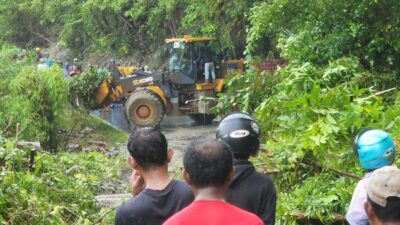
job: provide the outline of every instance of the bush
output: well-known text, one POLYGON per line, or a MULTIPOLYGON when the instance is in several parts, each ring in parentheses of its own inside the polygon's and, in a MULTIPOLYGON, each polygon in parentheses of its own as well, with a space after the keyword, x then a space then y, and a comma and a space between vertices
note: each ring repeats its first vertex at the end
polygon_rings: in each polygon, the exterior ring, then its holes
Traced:
MULTIPOLYGON (((262 138, 266 148, 271 154, 271 158, 259 158, 255 159, 258 165, 278 171, 278 175, 273 177, 278 189, 277 217, 280 224, 297 224, 300 217, 309 222, 317 220, 327 224, 343 218, 350 200, 357 177, 361 177, 364 173, 352 151, 352 141, 359 130, 365 127, 374 127, 387 130, 396 140, 399 136, 400 123, 399 91, 393 91, 383 95, 377 93, 373 86, 380 75, 364 70, 356 58, 341 58, 330 62, 325 66, 316 66, 310 63, 296 64, 292 63, 272 76, 259 76, 254 83, 255 74, 245 74, 235 78, 228 85, 227 96, 222 96, 223 100, 230 99, 237 103, 238 110, 252 112, 261 126, 262 138), (235 79, 240 82, 234 83, 235 79), (391 100, 387 102, 389 96, 391 100)), ((386 83, 389 88, 391 83, 386 83)))
POLYGON ((23 150, 14 148, 15 143, 0 136, 0 166, 2 169, 0 173, 0 224, 91 224, 99 218, 103 212, 99 208, 94 199, 94 194, 101 191, 102 182, 107 181, 117 181, 119 170, 123 163, 123 159, 115 158, 108 159, 101 154, 96 152, 88 153, 60 153, 53 155, 43 152, 39 152, 31 170, 28 166, 29 157, 31 150, 25 149, 23 150), (72 167, 77 168, 67 173, 65 172, 72 167))
POLYGON ((82 103, 85 108, 90 109, 96 109, 97 105, 96 102, 96 98, 95 94, 99 86, 103 81, 109 77, 108 72, 104 70, 98 71, 93 67, 90 67, 88 70, 79 75, 70 78, 69 83, 69 95, 72 102, 74 101, 76 97, 78 98, 80 103, 82 103))
POLYGON ((21 138, 29 140, 39 140, 45 149, 54 150, 57 148, 57 131, 59 127, 63 112, 67 105, 67 86, 65 80, 61 77, 62 71, 55 66, 47 70, 38 70, 31 66, 24 66, 17 76, 12 81, 10 86, 11 93, 6 114, 13 118, 14 123, 20 123, 20 129, 21 138))

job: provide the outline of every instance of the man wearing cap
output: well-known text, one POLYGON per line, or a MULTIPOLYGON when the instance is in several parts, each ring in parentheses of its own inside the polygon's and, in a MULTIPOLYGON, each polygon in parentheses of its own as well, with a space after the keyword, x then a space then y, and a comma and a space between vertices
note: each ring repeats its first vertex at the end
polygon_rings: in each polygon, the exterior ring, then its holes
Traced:
POLYGON ((37 61, 38 63, 40 59, 43 58, 43 55, 40 48, 38 47, 35 48, 35 49, 37 61))
POLYGON ((387 166, 376 170, 373 172, 367 185, 367 193, 368 199, 364 206, 365 211, 368 217, 368 220, 371 225, 400 225, 400 171, 397 167, 391 166, 387 166))

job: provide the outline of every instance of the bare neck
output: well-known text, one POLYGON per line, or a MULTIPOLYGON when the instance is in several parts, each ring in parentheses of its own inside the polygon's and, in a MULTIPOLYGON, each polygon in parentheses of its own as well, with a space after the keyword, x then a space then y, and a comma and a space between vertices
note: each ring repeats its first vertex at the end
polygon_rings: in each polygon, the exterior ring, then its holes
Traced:
POLYGON ((217 187, 219 188, 214 187, 210 187, 204 188, 199 189, 192 187, 192 190, 195 196, 195 200, 220 200, 224 201, 225 199, 227 188, 226 184, 222 187, 217 187))
POLYGON ((145 183, 146 188, 152 189, 155 190, 162 190, 170 183, 171 179, 168 173, 167 166, 162 166, 164 167, 159 167, 154 169, 150 169, 146 171, 142 171, 141 174, 145 183))

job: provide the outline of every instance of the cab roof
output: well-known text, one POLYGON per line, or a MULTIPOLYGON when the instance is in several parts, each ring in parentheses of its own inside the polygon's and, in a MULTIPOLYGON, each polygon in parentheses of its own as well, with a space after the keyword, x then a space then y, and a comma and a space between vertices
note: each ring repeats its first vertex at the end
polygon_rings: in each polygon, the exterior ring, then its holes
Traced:
POLYGON ((188 42, 205 42, 213 40, 215 40, 215 38, 203 37, 191 37, 185 34, 183 38, 175 38, 165 39, 166 44, 167 43, 178 42, 190 43, 188 42))

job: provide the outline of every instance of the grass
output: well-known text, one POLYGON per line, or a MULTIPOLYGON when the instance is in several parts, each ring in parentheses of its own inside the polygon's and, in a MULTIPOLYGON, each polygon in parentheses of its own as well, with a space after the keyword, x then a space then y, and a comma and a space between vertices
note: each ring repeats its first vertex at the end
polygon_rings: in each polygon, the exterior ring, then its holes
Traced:
MULTIPOLYGON (((85 136, 81 137, 74 137, 68 141, 71 142, 76 143, 77 139, 81 139, 78 141, 83 145, 87 145, 89 140, 106 142, 105 143, 109 146, 115 145, 117 143, 127 143, 128 135, 124 132, 117 129, 102 121, 102 120, 90 115, 88 112, 80 110, 74 109, 70 109, 65 112, 64 130, 68 133, 70 132, 73 133, 75 132, 85 136), (89 132, 85 132, 86 127, 93 130, 89 132)), ((64 136, 64 143, 66 141, 64 136)))

